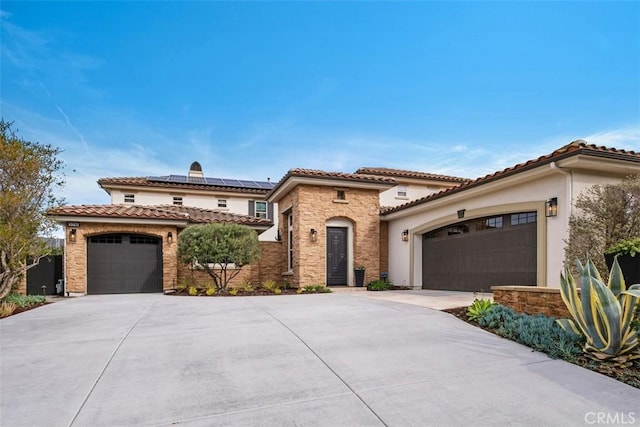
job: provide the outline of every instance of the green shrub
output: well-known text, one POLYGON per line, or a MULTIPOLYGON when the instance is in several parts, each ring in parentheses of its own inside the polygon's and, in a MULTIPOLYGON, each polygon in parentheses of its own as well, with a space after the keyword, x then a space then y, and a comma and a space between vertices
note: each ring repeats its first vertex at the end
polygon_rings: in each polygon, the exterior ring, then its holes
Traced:
POLYGON ((317 285, 308 285, 303 287, 302 289, 302 293, 332 293, 331 289, 323 285, 319 284, 317 285))
POLYGON ((211 296, 215 295, 216 291, 216 288, 214 286, 210 286, 206 289, 205 293, 207 296, 211 296))
POLYGON ((282 294, 282 290, 279 288, 275 288, 273 291, 274 294, 278 295, 282 294))
POLYGON ((380 279, 368 283, 367 286, 367 290, 370 291, 385 291, 389 289, 391 285, 391 283, 385 280, 380 279))
POLYGON ((640 237, 636 237, 636 238, 619 241, 618 243, 609 248, 605 252, 606 254, 621 255, 629 255, 633 257, 638 253, 640 253, 640 237))
POLYGON ((239 290, 238 288, 230 288, 229 291, 228 291, 230 295, 235 296, 238 294, 239 290))
POLYGON ((467 318, 471 321, 476 321, 485 316, 489 310, 494 304, 490 299, 474 299, 473 303, 467 308, 467 314, 466 312, 467 318))
POLYGON ((189 286, 188 289, 188 294, 192 296, 196 296, 198 293, 198 289, 194 286, 189 286))
POLYGON ((25 295, 14 293, 10 293, 4 300, 4 302, 12 303, 20 308, 24 308, 44 303, 46 300, 44 296, 40 295, 25 295))
POLYGON ((571 360, 582 353, 582 344, 585 340, 582 336, 566 331, 556 323, 554 318, 541 315, 530 315, 517 313, 510 308, 494 303, 487 311, 485 315, 478 319, 478 325, 494 330, 497 334, 547 354, 552 358, 559 358, 571 360))

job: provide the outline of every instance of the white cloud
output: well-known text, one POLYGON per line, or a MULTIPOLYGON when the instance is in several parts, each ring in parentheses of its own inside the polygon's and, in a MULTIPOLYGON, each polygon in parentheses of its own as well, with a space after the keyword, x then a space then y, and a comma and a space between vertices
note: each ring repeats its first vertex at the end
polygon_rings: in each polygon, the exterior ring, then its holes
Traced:
POLYGON ((638 151, 640 150, 640 126, 634 126, 625 128, 609 130, 595 133, 582 138, 591 144, 601 145, 613 148, 624 149, 638 151))

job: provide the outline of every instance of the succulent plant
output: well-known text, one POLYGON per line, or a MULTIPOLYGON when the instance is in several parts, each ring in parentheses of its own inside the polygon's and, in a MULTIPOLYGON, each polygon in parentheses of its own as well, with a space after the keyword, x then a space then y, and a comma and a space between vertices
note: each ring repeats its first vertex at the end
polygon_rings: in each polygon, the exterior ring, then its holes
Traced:
POLYGON ((557 319, 558 324, 565 330, 584 335, 586 339, 584 350, 587 355, 598 360, 610 360, 622 366, 630 365, 632 359, 640 358, 640 354, 636 350, 640 342, 637 330, 631 328, 635 307, 640 297, 640 285, 633 285, 627 290, 621 269, 616 258, 611 269, 608 283, 605 285, 593 262, 588 257, 584 266, 576 260, 577 269, 580 277, 580 294, 577 289, 575 280, 566 266, 561 277, 561 295, 573 319, 557 319))

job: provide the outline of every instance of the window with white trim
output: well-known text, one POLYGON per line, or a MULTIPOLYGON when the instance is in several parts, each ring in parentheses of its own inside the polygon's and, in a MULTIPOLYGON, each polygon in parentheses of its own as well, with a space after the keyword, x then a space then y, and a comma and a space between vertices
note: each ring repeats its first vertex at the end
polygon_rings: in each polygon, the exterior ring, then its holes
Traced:
POLYGON ((223 199, 218 199, 217 204, 218 208, 226 208, 227 206, 227 200, 223 199))
POLYGON ((133 194, 124 194, 124 202, 127 203, 135 203, 135 195, 133 194))
POLYGON ((255 217, 267 219, 267 202, 261 201, 255 201, 255 217))
POLYGON ((407 187, 405 186, 398 186, 397 189, 397 196, 400 197, 407 197, 407 187))
POLYGON ((173 205, 183 205, 183 198, 180 196, 174 196, 173 199, 173 205))

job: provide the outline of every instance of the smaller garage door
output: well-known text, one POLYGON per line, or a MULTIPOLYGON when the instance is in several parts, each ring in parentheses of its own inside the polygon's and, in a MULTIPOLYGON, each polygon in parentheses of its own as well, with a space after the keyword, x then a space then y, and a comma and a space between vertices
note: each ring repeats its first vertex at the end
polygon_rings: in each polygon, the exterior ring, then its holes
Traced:
POLYGON ((87 262, 87 294, 147 293, 152 292, 162 292, 162 246, 160 238, 142 235, 130 234, 107 234, 88 237, 87 262))

